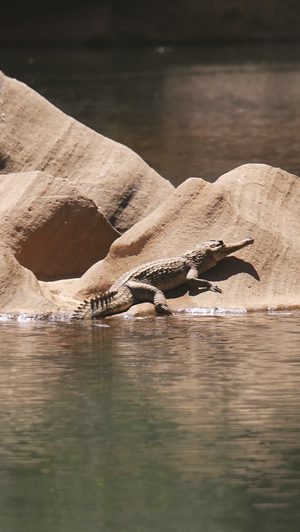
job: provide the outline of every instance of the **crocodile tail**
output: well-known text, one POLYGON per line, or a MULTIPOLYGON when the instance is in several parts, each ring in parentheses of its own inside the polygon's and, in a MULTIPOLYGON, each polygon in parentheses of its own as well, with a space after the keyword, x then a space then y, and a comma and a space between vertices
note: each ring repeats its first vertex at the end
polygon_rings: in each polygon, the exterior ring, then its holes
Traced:
POLYGON ((90 300, 85 300, 76 308, 71 317, 71 319, 84 319, 84 318, 88 313, 89 312, 91 307, 90 304, 90 300))
POLYGON ((101 308, 105 308, 112 300, 118 291, 113 291, 107 290, 109 291, 104 292, 88 300, 84 300, 77 308, 73 313, 71 319, 84 319, 87 314, 91 311, 92 312, 96 311, 101 304, 101 308))
POLYGON ((90 303, 92 311, 92 312, 98 310, 100 305, 101 305, 102 310, 103 309, 111 302, 115 295, 116 295, 117 291, 113 291, 109 290, 93 298, 91 298, 90 303))

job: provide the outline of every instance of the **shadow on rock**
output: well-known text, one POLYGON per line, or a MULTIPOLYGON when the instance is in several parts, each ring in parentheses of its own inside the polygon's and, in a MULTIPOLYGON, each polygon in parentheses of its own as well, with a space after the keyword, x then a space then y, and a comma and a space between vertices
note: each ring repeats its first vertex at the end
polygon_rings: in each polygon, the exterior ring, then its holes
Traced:
MULTIPOLYGON (((236 257, 227 257, 210 270, 202 274, 201 278, 214 282, 223 281, 231 277, 241 273, 246 273, 260 282, 259 274, 252 264, 236 257)), ((166 292, 166 297, 169 299, 178 298, 188 293, 190 296, 195 296, 208 291, 206 288, 194 288, 187 283, 166 292)))
POLYGON ((258 272, 255 268, 251 263, 237 257, 234 256, 230 257, 226 257, 213 268, 206 273, 204 278, 211 281, 222 281, 227 279, 235 275, 242 273, 246 273, 254 278, 259 281, 260 279, 258 272))

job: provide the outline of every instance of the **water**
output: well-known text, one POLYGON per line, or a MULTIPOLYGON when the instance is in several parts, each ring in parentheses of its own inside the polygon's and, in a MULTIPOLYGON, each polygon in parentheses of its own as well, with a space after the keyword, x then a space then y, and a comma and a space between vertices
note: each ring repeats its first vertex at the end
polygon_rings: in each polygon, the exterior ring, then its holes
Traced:
POLYGON ((300 95, 300 45, 233 47, 228 46, 184 48, 161 47, 140 49, 72 50, 34 50, 0 51, 0 68, 6 73, 26 82, 67 113, 99 132, 132 148, 162 175, 176 184, 191 176, 201 177, 211 181, 240 164, 251 162, 267 163, 300 175, 299 151, 300 95))
POLYGON ((179 317, 129 320, 120 319, 98 323, 1 323, 0 394, 1 409, 0 472, 0 529, 6 532, 39 532, 126 531, 199 531, 226 532, 279 531, 298 532, 300 521, 300 402, 299 313, 272 315, 179 317))

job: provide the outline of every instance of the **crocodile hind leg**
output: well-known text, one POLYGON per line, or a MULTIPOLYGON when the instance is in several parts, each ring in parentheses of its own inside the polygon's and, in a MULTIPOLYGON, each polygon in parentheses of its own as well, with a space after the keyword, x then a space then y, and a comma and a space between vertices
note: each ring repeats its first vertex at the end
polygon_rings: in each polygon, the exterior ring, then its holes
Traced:
POLYGON ((206 288, 211 291, 216 292, 222 293, 222 291, 218 286, 214 285, 209 281, 204 279, 200 279, 196 276, 198 276, 198 272, 196 268, 191 268, 188 272, 186 276, 187 281, 190 285, 191 286, 195 288, 206 288))
POLYGON ((166 298, 161 290, 154 286, 146 283, 142 283, 137 281, 130 281, 126 283, 132 292, 136 301, 141 302, 150 302, 154 304, 156 312, 159 314, 169 315, 173 313, 167 304, 166 298))

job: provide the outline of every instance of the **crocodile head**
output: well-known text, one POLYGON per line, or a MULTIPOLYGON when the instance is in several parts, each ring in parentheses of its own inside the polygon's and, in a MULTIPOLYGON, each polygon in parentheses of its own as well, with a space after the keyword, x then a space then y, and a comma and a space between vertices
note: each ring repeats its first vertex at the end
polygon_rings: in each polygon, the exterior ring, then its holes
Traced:
POLYGON ((222 259, 234 252, 240 249, 253 243, 254 239, 250 237, 246 238, 246 239, 239 241, 235 243, 226 244, 221 240, 212 240, 207 243, 207 252, 211 252, 214 258, 217 262, 222 259))
POLYGON ((240 249, 253 243, 254 241, 253 237, 249 237, 245 239, 234 243, 225 244, 222 240, 211 240, 196 246, 193 252, 187 254, 197 263, 208 269, 214 266, 218 262, 227 256, 236 251, 240 250, 240 249))

